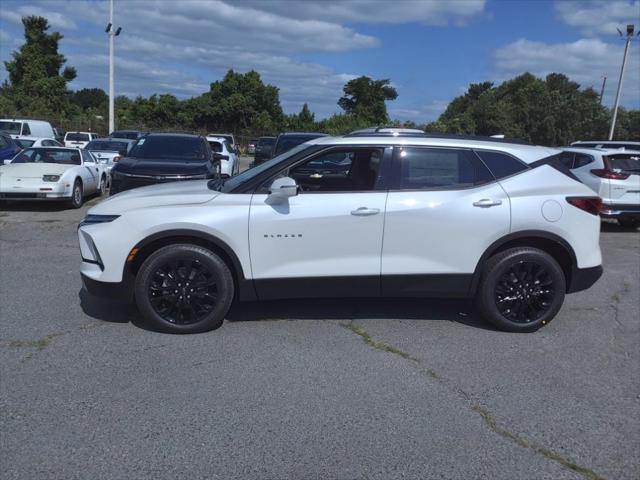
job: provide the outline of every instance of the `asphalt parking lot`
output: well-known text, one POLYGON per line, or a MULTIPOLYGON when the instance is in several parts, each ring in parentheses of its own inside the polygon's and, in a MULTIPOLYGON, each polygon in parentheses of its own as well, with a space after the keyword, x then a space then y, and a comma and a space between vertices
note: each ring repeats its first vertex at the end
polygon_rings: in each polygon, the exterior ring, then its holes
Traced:
POLYGON ((591 290, 568 296, 560 315, 539 333, 518 335, 499 332, 476 316, 468 302, 407 300, 342 300, 284 301, 234 306, 221 330, 198 335, 172 336, 141 329, 135 309, 101 302, 81 292, 76 226, 88 209, 67 210, 57 205, 11 204, 0 208, 0 477, 4 479, 396 479, 638 479, 640 475, 640 233, 622 230, 613 223, 604 223, 601 240, 606 274, 591 290))

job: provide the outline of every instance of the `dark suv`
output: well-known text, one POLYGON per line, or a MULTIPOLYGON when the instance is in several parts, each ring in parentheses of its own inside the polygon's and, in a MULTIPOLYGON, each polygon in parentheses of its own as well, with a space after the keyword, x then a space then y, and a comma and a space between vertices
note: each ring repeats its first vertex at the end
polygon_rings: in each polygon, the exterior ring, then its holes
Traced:
POLYGON ((217 177, 219 173, 219 155, 213 152, 204 137, 186 134, 153 133, 139 139, 125 158, 121 159, 111 170, 111 194, 138 187, 157 183, 198 179, 208 179, 217 177))
POLYGON ((263 136, 258 139, 255 149, 254 158, 254 164, 259 164, 268 159, 272 157, 273 149, 276 141, 276 137, 267 136, 263 136))
POLYGON ((290 133, 282 133, 278 136, 273 149, 272 158, 290 150, 295 147, 312 139, 327 136, 327 134, 314 132, 294 132, 290 133))

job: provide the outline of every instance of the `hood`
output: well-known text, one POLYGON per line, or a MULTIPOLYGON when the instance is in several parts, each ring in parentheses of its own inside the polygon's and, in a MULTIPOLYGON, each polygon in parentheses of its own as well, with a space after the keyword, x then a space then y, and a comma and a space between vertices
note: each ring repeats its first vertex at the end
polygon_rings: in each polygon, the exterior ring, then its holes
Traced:
POLYGON ((164 159, 142 158, 126 157, 119 161, 115 170, 124 173, 146 175, 195 175, 207 173, 208 169, 208 162, 203 160, 201 161, 197 160, 187 161, 180 159, 164 159))
POLYGON ((3 176, 14 178, 39 178, 46 174, 55 175, 61 175, 70 168, 78 167, 80 165, 71 165, 47 163, 12 163, 0 167, 0 171, 3 176))
POLYGON ((205 203, 221 193, 207 187, 208 180, 193 180, 158 184, 129 190, 115 195, 101 202, 87 213, 92 214, 100 214, 113 215, 136 209, 161 206, 194 204, 205 203))

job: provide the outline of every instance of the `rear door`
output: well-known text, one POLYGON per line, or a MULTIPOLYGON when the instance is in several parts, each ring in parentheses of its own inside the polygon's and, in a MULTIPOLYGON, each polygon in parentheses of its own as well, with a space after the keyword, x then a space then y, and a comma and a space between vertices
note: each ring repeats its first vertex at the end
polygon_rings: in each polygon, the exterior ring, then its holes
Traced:
POLYGON ((387 199, 381 265, 383 296, 435 296, 444 295, 463 296, 467 294, 475 268, 484 251, 497 239, 510 232, 510 209, 509 198, 480 159, 469 149, 408 146, 394 149, 393 163, 394 181, 387 199))

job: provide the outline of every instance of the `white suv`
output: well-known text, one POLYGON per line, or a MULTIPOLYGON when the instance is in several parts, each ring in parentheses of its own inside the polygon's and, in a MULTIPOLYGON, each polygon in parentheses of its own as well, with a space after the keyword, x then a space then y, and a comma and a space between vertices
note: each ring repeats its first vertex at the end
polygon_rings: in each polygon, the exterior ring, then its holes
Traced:
POLYGON ((599 198, 558 163, 561 151, 494 140, 433 137, 425 134, 388 135, 367 133, 314 139, 229 179, 172 183, 145 187, 118 194, 92 208, 78 228, 84 285, 89 292, 135 302, 149 325, 160 330, 184 334, 219 328, 233 300, 314 297, 474 297, 483 316, 501 329, 519 332, 533 331, 552 320, 561 308, 565 294, 589 288, 601 275, 599 198))
POLYGON ((207 135, 206 140, 214 153, 214 158, 220 162, 220 175, 224 177, 229 177, 239 173, 239 160, 234 148, 228 141, 226 138, 207 135))
POLYGON ((603 218, 615 218, 621 226, 628 228, 637 228, 640 224, 640 151, 632 151, 620 149, 576 148, 565 148, 560 158, 563 164, 581 181, 597 193, 602 198, 603 204, 600 214, 603 218))

